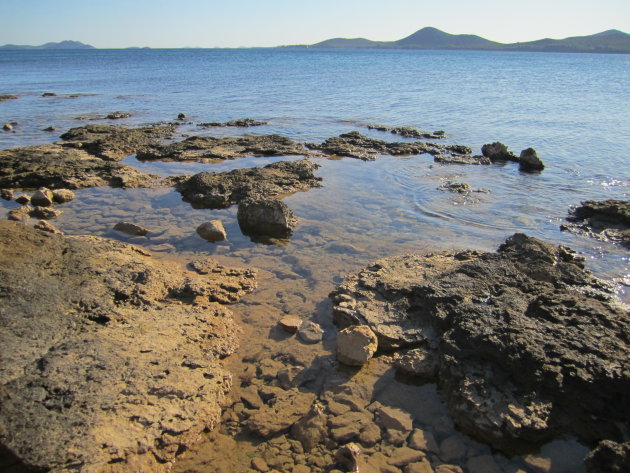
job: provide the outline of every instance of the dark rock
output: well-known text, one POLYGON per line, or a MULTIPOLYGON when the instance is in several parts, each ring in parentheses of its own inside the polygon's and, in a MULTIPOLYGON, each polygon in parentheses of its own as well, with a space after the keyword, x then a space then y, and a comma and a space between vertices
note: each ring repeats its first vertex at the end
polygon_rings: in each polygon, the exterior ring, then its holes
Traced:
POLYGON ((178 120, 185 120, 187 118, 185 114, 183 113, 179 113, 177 117, 178 120))
POLYGON ((57 189, 52 191, 53 201, 60 204, 67 203, 75 199, 75 193, 70 190, 66 189, 57 189))
POLYGON ((175 131, 175 125, 151 126, 139 128, 126 128, 109 125, 87 125, 74 128, 60 136, 64 141, 63 146, 70 148, 78 148, 92 155, 106 160, 119 161, 133 154, 146 147, 159 144, 161 140, 170 137, 175 131))
POLYGON ((3 129, 6 131, 11 131, 13 130, 13 126, 9 123, 5 123, 3 126, 3 129))
POLYGON ((23 205, 29 204, 31 199, 29 195, 26 194, 22 194, 16 198, 15 201, 20 204, 23 205))
POLYGON ((42 95, 42 97, 56 97, 57 95, 56 93, 48 92, 44 92, 42 95))
POLYGON ((367 129, 374 129, 380 131, 388 131, 394 134, 402 136, 406 138, 423 139, 439 139, 445 136, 445 131, 435 131, 432 133, 424 132, 420 130, 410 127, 391 127, 383 125, 367 125, 367 129))
POLYGON ((53 132, 56 131, 56 127, 51 125, 52 126, 49 126, 43 129, 43 131, 49 132, 53 132))
POLYGON ((394 360, 394 366, 401 372, 410 375, 429 380, 433 379, 437 376, 439 365, 435 352, 424 348, 414 348, 399 355, 398 352, 394 360))
POLYGON ((53 189, 65 188, 72 189, 109 185, 113 187, 155 187, 172 185, 177 178, 162 178, 141 173, 129 166, 95 157, 83 150, 53 144, 3 150, 0 150, 0 187, 19 188, 38 188, 43 186, 53 189))
POLYGON ((0 198, 4 199, 9 201, 13 199, 14 195, 14 191, 11 189, 0 189, 0 198))
POLYGON ((611 199, 602 201, 586 201, 581 203, 581 205, 570 211, 568 219, 571 223, 562 228, 578 233, 583 233, 602 240, 619 242, 630 249, 630 200, 620 200, 611 199))
POLYGON ((128 118, 132 116, 130 113, 117 111, 111 113, 106 116, 106 119, 115 120, 128 118))
POLYGON ((608 440, 599 443, 597 447, 586 457, 586 464, 588 473, 626 473, 630 471, 630 442, 618 443, 608 440))
POLYGON ((510 161, 518 162, 518 158, 515 154, 508 150, 507 146, 502 143, 498 142, 494 142, 490 144, 484 144, 481 149, 483 155, 489 159, 493 162, 510 161))
POLYGON ((456 182, 447 180, 438 187, 438 191, 439 190, 447 192, 452 192, 462 194, 468 194, 472 192, 472 189, 469 184, 462 182, 456 182))
POLYGON ((267 198, 307 190, 313 187, 319 187, 321 178, 315 177, 314 172, 319 166, 308 159, 303 159, 298 161, 273 163, 261 168, 257 167, 245 169, 237 169, 232 171, 221 173, 204 172, 196 174, 178 184, 177 189, 182 195, 186 201, 191 202, 196 208, 218 208, 227 207, 241 202, 248 198, 267 198))
POLYGON ((224 241, 227 237, 226 231, 221 221, 222 220, 211 220, 203 223, 197 227, 196 231, 199 236, 208 241, 213 242, 224 241))
POLYGON ((136 224, 128 222, 118 222, 113 228, 114 230, 134 236, 146 236, 150 231, 136 224))
POLYGON ((556 433, 569 433, 589 442, 605 438, 619 438, 630 421, 630 408, 623 400, 630 387, 630 372, 627 361, 630 348, 630 320, 627 309, 616 301, 605 284, 586 271, 581 260, 565 247, 557 247, 518 233, 500 247, 498 253, 467 251, 386 258, 351 276, 333 293, 335 319, 339 327, 368 324, 378 337, 380 350, 393 350, 405 347, 422 347, 438 360, 438 383, 457 425, 467 433, 507 452, 546 440, 556 433))
POLYGON ((323 144, 307 144, 308 148, 319 151, 327 155, 351 157, 369 161, 370 160, 375 160, 379 154, 383 154, 395 156, 402 155, 414 155, 427 153, 432 155, 445 154, 455 155, 466 154, 471 152, 470 148, 465 147, 458 145, 443 145, 427 142, 388 142, 367 137, 356 131, 343 134, 338 137, 328 138, 323 144))
POLYGON ((237 215, 238 222, 242 232, 246 235, 285 238, 289 237, 297 224, 297 218, 295 218, 291 210, 284 202, 275 199, 255 198, 253 199, 247 199, 239 203, 237 215))
POLYGON ((3 221, 0 225, 0 293, 3 297, 0 319, 3 355, 0 359, 0 383, 2 395, 0 414, 0 452, 9 451, 26 467, 39 471, 111 471, 113 464, 120 471, 145 471, 167 473, 179 452, 192 446, 204 431, 217 425, 231 382, 219 359, 236 351, 238 330, 229 311, 216 303, 202 308, 192 306, 170 296, 172 290, 191 283, 212 286, 224 283, 213 276, 202 276, 183 269, 180 264, 155 260, 139 248, 116 241, 93 237, 65 237, 37 231, 24 225, 3 221))
POLYGON ((195 161, 231 159, 248 156, 278 156, 301 155, 306 154, 305 147, 288 138, 276 135, 228 137, 223 138, 194 136, 175 143, 163 145, 155 144, 144 148, 138 151, 137 158, 143 160, 190 161, 195 161))
POLYGON ((226 122, 215 122, 199 123, 198 126, 205 127, 249 127, 267 125, 269 122, 255 120, 250 118, 243 119, 239 119, 226 122))
POLYGON ((16 95, 6 94, 0 94, 0 102, 4 101, 17 99, 20 98, 16 95))
POLYGON ((521 152, 518 162, 519 162, 519 170, 526 172, 534 172, 543 170, 545 166, 538 156, 536 152, 533 148, 527 148, 521 152))
POLYGON ((47 207, 53 205, 53 192, 45 187, 41 187, 31 197, 31 203, 36 206, 40 206, 47 207))
POLYGON ((476 155, 472 156, 468 154, 460 155, 443 155, 439 154, 434 156, 434 161, 442 164, 469 165, 487 165, 491 164, 490 159, 484 156, 476 155))

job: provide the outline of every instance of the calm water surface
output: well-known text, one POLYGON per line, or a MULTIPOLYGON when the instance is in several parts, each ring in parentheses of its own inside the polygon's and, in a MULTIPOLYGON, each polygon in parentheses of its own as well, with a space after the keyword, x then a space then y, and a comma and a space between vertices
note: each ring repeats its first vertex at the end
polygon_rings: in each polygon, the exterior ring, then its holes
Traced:
MULTIPOLYGON (((323 187, 285 198, 301 222, 290 241, 272 247, 254 243, 240 233, 236 219, 236 209, 194 210, 171 189, 148 190, 82 189, 55 224, 68 234, 94 234, 124 239, 110 229, 120 220, 132 220, 152 231, 146 238, 129 239, 167 257, 185 258, 202 253, 212 254, 231 264, 251 264, 262 269, 260 289, 234 308, 249 340, 255 340, 230 361, 235 374, 244 368, 240 361, 248 352, 293 352, 308 361, 330 353, 335 341, 327 295, 345 275, 380 257, 412 251, 471 247, 492 251, 508 236, 519 231, 578 250, 597 275, 630 284, 630 266, 627 249, 559 231, 568 209, 586 199, 627 198, 630 191, 630 56, 616 55, 403 51, 221 50, 106 50, 98 51, 0 51, 0 93, 18 94, 21 98, 0 103, 0 123, 17 122, 14 133, 0 133, 0 148, 52 142, 66 129, 88 123, 108 123, 77 119, 120 110, 134 115, 116 124, 135 125, 172 120, 181 112, 192 122, 179 128, 182 134, 276 133, 311 143, 352 130, 383 139, 394 139, 392 135, 365 129, 367 123, 411 126, 430 131, 444 129, 449 142, 470 145, 478 154, 482 144, 500 140, 516 152, 533 146, 548 167, 540 174, 521 174, 516 165, 468 166, 439 165, 430 156, 384 157, 372 163, 349 159, 319 161, 323 187), (324 345, 315 348, 268 337, 281 313, 293 313, 318 321, 326 330, 324 345), (213 245, 199 238, 194 231, 201 222, 221 217, 228 232, 228 241, 213 245), (197 122, 232 120, 245 117, 268 120, 268 126, 245 129, 199 129, 197 122), (465 198, 436 189, 447 179, 466 182, 473 188, 488 190, 465 198), (58 134, 40 131, 55 124, 58 134), (42 98, 42 92, 55 92, 58 97, 42 98)), ((283 158, 248 158, 216 164, 141 163, 131 156, 125 162, 145 172, 166 175, 261 165, 283 158)), ((415 388, 390 380, 409 397, 383 394, 381 400, 412 411, 415 388)), ((210 447, 197 451, 192 464, 217 461, 210 447)), ((438 396, 418 387, 435 408, 432 415, 443 416, 438 396)), ((366 371, 366 386, 385 374, 379 364, 366 371)), ((431 419, 416 413, 416 422, 431 429, 431 419)), ((220 471, 238 470, 239 458, 220 471)), ((528 471, 521 458, 516 460, 518 467, 528 471)), ((623 284, 619 294, 628 301, 623 284)), ((509 460, 500 460, 508 472, 509 460)), ((2 201, 4 209, 16 205, 2 201)))

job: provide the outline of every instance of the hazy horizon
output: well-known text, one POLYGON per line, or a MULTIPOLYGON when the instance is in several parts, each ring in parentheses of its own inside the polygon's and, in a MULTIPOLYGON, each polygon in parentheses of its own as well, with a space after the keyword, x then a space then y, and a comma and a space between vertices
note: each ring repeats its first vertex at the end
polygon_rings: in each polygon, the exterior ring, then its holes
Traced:
POLYGON ((361 37, 376 41, 395 41, 410 35, 424 27, 431 26, 452 34, 473 34, 502 43, 526 42, 544 38, 560 39, 572 36, 585 36, 611 29, 630 31, 630 2, 623 0, 603 0, 597 4, 586 0, 533 0, 526 5, 517 0, 506 0, 500 3, 484 0, 472 4, 463 0, 446 0, 438 5, 426 1, 394 0, 386 4, 372 0, 318 0, 271 0, 263 4, 252 0, 239 0, 226 4, 216 1, 182 0, 176 4, 164 1, 139 0, 132 2, 113 0, 104 4, 94 4, 77 0, 32 0, 21 3, 0 1, 0 44, 35 45, 66 40, 75 40, 100 48, 148 47, 157 48, 207 47, 268 47, 299 44, 312 44, 335 37, 354 38, 361 37))

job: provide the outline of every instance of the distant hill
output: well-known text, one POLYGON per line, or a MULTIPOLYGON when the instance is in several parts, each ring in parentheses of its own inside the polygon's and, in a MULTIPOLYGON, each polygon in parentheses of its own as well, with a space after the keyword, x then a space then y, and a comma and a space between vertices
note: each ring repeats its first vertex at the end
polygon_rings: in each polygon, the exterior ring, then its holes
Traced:
POLYGON ((384 42, 379 42, 361 38, 348 39, 344 38, 334 38, 308 46, 312 48, 347 49, 420 49, 443 50, 494 50, 548 52, 579 52, 602 53, 630 53, 630 35, 618 30, 610 30, 588 36, 572 37, 559 40, 551 39, 544 39, 528 42, 505 44, 488 40, 479 36, 465 34, 453 35, 432 27, 426 27, 398 41, 384 42))
POLYGON ((56 50, 63 49, 61 50, 78 49, 97 49, 92 46, 82 43, 78 41, 74 41, 66 40, 67 41, 55 42, 50 42, 39 46, 19 45, 8 44, 3 46, 0 46, 0 50, 56 50))

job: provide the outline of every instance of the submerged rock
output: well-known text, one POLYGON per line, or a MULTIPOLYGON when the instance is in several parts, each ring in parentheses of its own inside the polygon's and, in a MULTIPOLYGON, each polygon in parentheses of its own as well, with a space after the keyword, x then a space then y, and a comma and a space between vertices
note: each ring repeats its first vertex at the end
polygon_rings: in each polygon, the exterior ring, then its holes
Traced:
POLYGON ((155 144, 138 149, 137 158, 141 160, 190 161, 208 161, 239 158, 249 156, 278 156, 301 155, 308 153, 302 144, 297 143, 290 139, 279 135, 267 135, 259 136, 247 135, 238 137, 205 137, 193 136, 171 144, 155 144))
POLYGON ((115 112, 110 113, 104 118, 111 120, 116 120, 120 119, 129 118, 132 116, 131 113, 117 111, 115 112))
POLYGON ((44 220, 48 220, 56 218, 61 215, 64 211, 56 209, 47 207, 36 206, 29 212, 31 217, 44 220))
POLYGON ((275 199, 256 198, 252 199, 247 199, 238 204, 238 208, 237 217, 240 228, 245 235, 285 238, 289 237, 297 224, 297 219, 291 210, 284 202, 275 199))
POLYGON ((544 441, 559 432, 571 433, 588 442, 606 438, 621 438, 621 431, 630 421, 630 411, 622 399, 630 387, 630 372, 627 367, 630 348, 630 320, 627 309, 616 302, 605 285, 584 269, 582 261, 567 248, 554 246, 522 234, 515 234, 500 247, 498 253, 467 251, 386 258, 349 277, 331 296, 334 301, 334 316, 338 326, 369 325, 378 338, 379 349, 392 350, 417 346, 437 360, 438 382, 454 419, 463 431, 505 451, 544 441))
POLYGON ((407 138, 424 139, 439 139, 445 137, 445 132, 440 130, 441 131, 435 131, 431 133, 426 132, 410 127, 391 127, 383 125, 375 125, 371 124, 366 126, 369 129, 374 129, 380 131, 388 131, 394 134, 402 136, 407 138))
POLYGON ((0 289, 4 302, 0 307, 0 341, 4 349, 0 364, 2 403, 0 411, 0 452, 10 452, 18 465, 44 471, 110 471, 114 463, 119 471, 168 472, 176 455, 198 441, 200 433, 217 425, 232 380, 219 361, 236 350, 238 330, 228 309, 212 302, 202 307, 190 305, 177 296, 185 285, 218 286, 222 283, 211 275, 197 275, 175 263, 155 260, 139 248, 111 240, 94 237, 66 237, 39 232, 24 225, 0 221, 0 289))
POLYGON ((572 223, 561 226, 562 229, 585 234, 589 236, 604 240, 617 241, 630 249, 630 200, 622 200, 611 199, 602 201, 585 201, 579 206, 570 211, 568 219, 572 223))
POLYGON ((269 438, 279 433, 286 431, 302 418, 308 414, 317 396, 312 393, 303 393, 295 389, 279 392, 269 406, 265 406, 253 413, 248 422, 249 429, 254 433, 264 438, 269 438))
POLYGON ((113 228, 114 230, 134 236, 146 236, 150 231, 143 227, 139 225, 129 222, 118 222, 113 228))
POLYGON ((226 122, 215 122, 199 123, 198 126, 205 127, 250 127, 266 125, 269 123, 265 121, 256 120, 249 118, 244 119, 239 119, 233 120, 226 122))
POLYGON ((248 198, 267 198, 309 189, 313 187, 319 187, 321 178, 315 176, 314 172, 319 166, 308 159, 303 159, 296 161, 284 161, 270 164, 262 168, 258 167, 236 170, 220 173, 204 172, 196 174, 177 185, 177 189, 187 201, 192 203, 196 208, 218 208, 227 207, 241 202, 248 198))
POLYGON ((304 321, 300 317, 293 315, 287 315, 279 320, 278 324, 287 332, 292 334, 296 333, 304 321))

